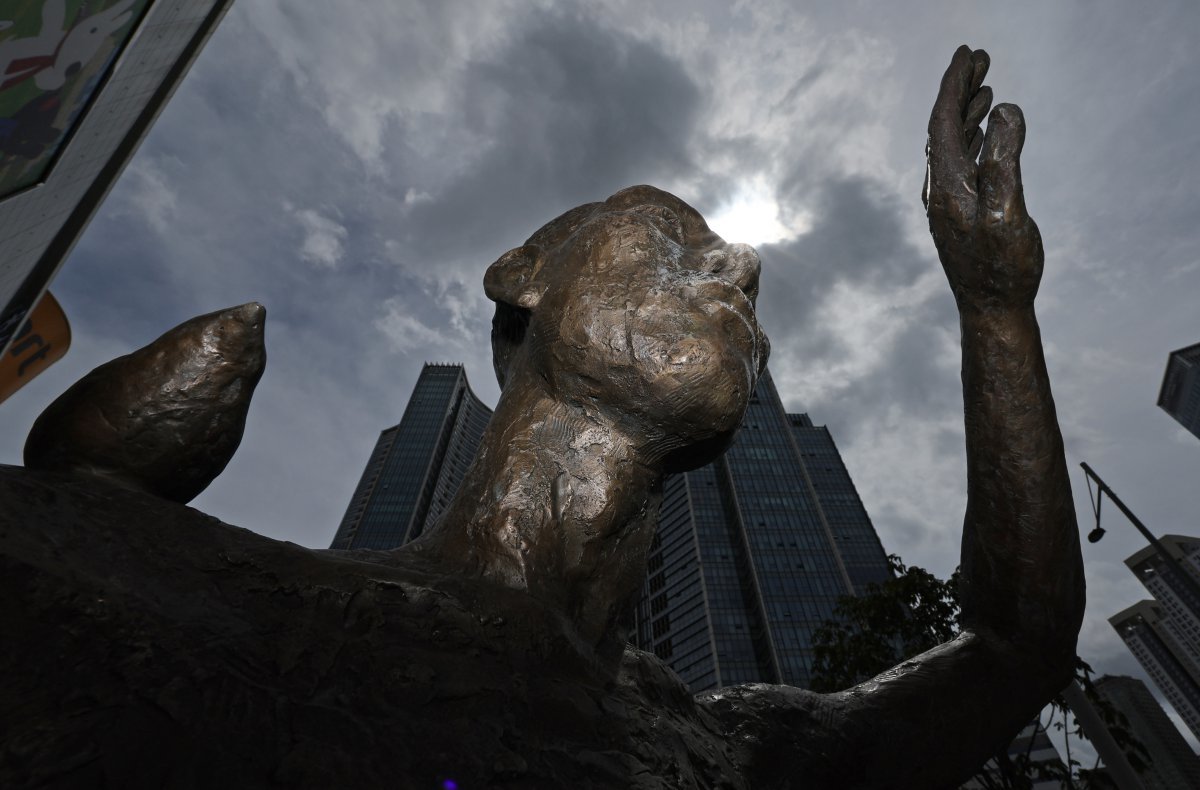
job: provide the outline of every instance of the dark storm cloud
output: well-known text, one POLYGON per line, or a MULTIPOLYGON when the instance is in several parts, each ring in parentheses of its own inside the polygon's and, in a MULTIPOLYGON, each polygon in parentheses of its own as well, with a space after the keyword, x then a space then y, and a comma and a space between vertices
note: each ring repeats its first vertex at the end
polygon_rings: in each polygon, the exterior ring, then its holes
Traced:
POLYGON ((807 182, 800 197, 797 189, 780 197, 785 212, 791 204, 800 203, 813 211, 811 230, 792 242, 766 247, 773 267, 802 274, 802 289, 809 300, 818 300, 840 281, 879 287, 908 285, 926 270, 928 257, 920 254, 905 240, 900 199, 885 185, 861 176, 842 176, 834 175, 815 183, 807 182))
MULTIPOLYGON (((273 312, 303 311, 315 302, 299 295, 324 291, 335 300, 340 290, 329 275, 316 273, 300 259, 303 231, 284 205, 353 217, 358 197, 352 188, 358 160, 319 123, 296 109, 306 107, 306 99, 286 73, 274 68, 259 31, 245 26, 222 27, 221 57, 206 59, 188 82, 189 89, 169 105, 70 261, 82 277, 64 282, 81 301, 114 306, 135 321, 147 316, 158 322, 182 320, 188 313, 255 298, 272 300, 273 312)), ((358 244, 359 234, 351 233, 349 245, 358 244)))
MULTIPOLYGON (((818 402, 821 418, 840 427, 839 435, 849 442, 856 442, 868 437, 877 427, 875 420, 890 409, 902 409, 909 421, 929 420, 961 409, 961 392, 956 372, 939 363, 939 356, 945 346, 941 337, 947 325, 957 335, 956 321, 948 324, 940 326, 919 322, 908 324, 891 338, 880 338, 879 342, 890 345, 882 362, 845 385, 832 390, 818 402)), ((931 438, 938 450, 953 458, 961 451, 961 434, 949 434, 939 430, 931 438)))
POLYGON ((430 201, 413 208, 410 227, 421 230, 418 248, 453 258, 505 239, 521 241, 542 222, 579 203, 600 199, 625 186, 662 179, 665 175, 694 167, 686 152, 700 104, 700 92, 682 66, 648 44, 578 14, 543 12, 530 15, 501 52, 467 66, 454 113, 474 136, 487 142, 475 166, 448 184, 430 201))
MULTIPOLYGON (((945 408, 946 372, 937 363, 945 328, 957 326, 956 312, 949 293, 932 295, 915 306, 897 307, 901 293, 938 266, 933 254, 916 249, 906 238, 902 223, 902 201, 882 184, 862 177, 831 178, 806 194, 807 203, 815 209, 810 232, 786 244, 766 245, 760 250, 764 268, 760 312, 775 345, 773 367, 805 371, 840 362, 853 351, 853 339, 840 336, 837 327, 829 325, 822 307, 839 285, 867 293, 874 308, 904 320, 882 320, 891 331, 870 341, 888 349, 882 363, 822 398, 825 414, 846 418, 846 424, 855 424, 849 414, 860 409, 868 413, 894 403, 921 414, 945 408)), ((863 315, 859 318, 879 322, 879 317, 863 315)))

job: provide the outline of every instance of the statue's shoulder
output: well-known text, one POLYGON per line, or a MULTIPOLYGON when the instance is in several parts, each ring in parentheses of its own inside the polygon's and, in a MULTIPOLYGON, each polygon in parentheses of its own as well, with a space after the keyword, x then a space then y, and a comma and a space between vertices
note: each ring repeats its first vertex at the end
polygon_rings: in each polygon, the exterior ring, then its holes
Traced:
POLYGON ((692 696, 658 659, 629 647, 616 666, 604 664, 573 641, 564 618, 523 592, 442 573, 418 556, 389 552, 312 550, 221 522, 195 509, 82 475, 0 467, 0 591, 7 637, 0 648, 0 695, 24 703, 0 716, 16 761, 0 752, 0 785, 19 786, 91 772, 81 784, 142 787, 186 769, 213 785, 396 786, 396 777, 414 777, 414 786, 431 787, 449 777, 476 787, 506 781, 529 787, 661 787, 661 777, 675 777, 675 786, 728 787, 738 772, 709 717, 701 716, 692 696), (136 761, 107 760, 114 749, 97 732, 138 745, 136 761))
POLYGON ((858 786, 852 781, 854 750, 871 743, 872 735, 849 731, 844 713, 847 700, 846 692, 825 694, 785 685, 750 683, 698 694, 696 700, 703 715, 714 718, 725 741, 736 745, 735 761, 741 766, 750 785, 756 787, 787 787, 799 777, 804 777, 806 787, 814 788, 858 786))

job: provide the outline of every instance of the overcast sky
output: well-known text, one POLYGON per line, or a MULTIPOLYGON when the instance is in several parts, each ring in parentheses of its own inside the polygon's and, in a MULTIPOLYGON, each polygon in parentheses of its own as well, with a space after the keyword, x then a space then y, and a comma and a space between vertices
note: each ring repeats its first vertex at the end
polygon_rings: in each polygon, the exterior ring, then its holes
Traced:
MULTIPOLYGON (((1141 5, 1113 0, 1044 3, 744 2, 358 0, 355 4, 239 0, 228 14, 52 286, 75 329, 72 352, 0 409, 0 463, 19 463, 24 435, 39 411, 81 374, 193 315, 253 299, 267 305, 268 362, 239 454, 195 506, 229 522, 310 547, 328 546, 379 431, 398 421, 423 361, 462 361, 479 397, 493 405, 497 395, 486 339, 492 310, 480 285, 485 266, 562 210, 640 182, 668 189, 697 207, 728 240, 756 243, 764 262, 760 316, 774 346, 770 367, 787 406, 830 427, 886 549, 944 576, 957 562, 965 483, 957 318, 919 205, 926 123, 941 73, 961 42, 990 51, 996 100, 1020 103, 1029 122, 1024 167, 1028 208, 1040 225, 1048 257, 1037 309, 1084 532, 1092 513, 1079 461, 1087 460, 1154 531, 1197 534, 1200 442, 1154 406, 1168 351, 1200 341, 1200 224, 1197 220, 1200 7, 1192 0, 1141 5)), ((1079 651, 1098 671, 1143 675, 1106 620, 1147 594, 1121 562, 1143 542, 1110 505, 1104 542, 1084 545, 1090 600, 1079 651)))

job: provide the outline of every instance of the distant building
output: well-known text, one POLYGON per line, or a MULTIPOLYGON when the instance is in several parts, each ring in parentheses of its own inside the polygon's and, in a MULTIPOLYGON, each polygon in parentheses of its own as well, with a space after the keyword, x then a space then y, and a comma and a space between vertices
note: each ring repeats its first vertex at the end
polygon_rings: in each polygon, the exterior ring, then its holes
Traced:
POLYGON ((1200 787, 1200 759, 1192 751, 1183 737, 1143 682, 1131 677, 1106 675, 1097 679, 1094 684, 1097 692, 1127 718, 1130 732, 1146 750, 1149 766, 1141 776, 1146 787, 1164 790, 1195 790, 1200 787))
POLYGON ((452 499, 478 449, 484 431, 492 413, 471 391, 463 365, 424 365, 400 423, 382 431, 332 543, 334 549, 368 548, 375 549, 395 548, 415 538, 439 518, 452 499))
POLYGON ((1188 657, 1188 653, 1176 639, 1171 628, 1166 625, 1167 616, 1161 604, 1155 601, 1142 601, 1111 617, 1109 621, 1156 685, 1193 733, 1200 738, 1200 679, 1195 674, 1194 664, 1188 657))
POLYGON ((1161 606, 1165 614, 1161 625, 1174 639, 1181 660, 1195 679, 1200 683, 1200 538, 1177 535, 1164 535, 1157 541, 1172 562, 1183 573, 1176 573, 1166 566, 1167 560, 1152 546, 1147 546, 1126 559, 1125 563, 1161 606))
POLYGON ((1126 559, 1126 564, 1154 597, 1154 601, 1142 601, 1110 618, 1110 622, 1157 686, 1191 731, 1200 739, 1200 593, 1200 538, 1177 535, 1164 535, 1157 540, 1161 552, 1153 546, 1147 546, 1126 559))
POLYGON ((3 5, 0 34, 0 354, 4 353, 129 160, 233 0, 91 0, 83 3, 60 0, 27 0, 3 5))
POLYGON ((771 682, 807 687, 812 663, 812 633, 833 616, 837 599, 892 577, 883 549, 828 431, 812 424, 807 415, 787 415, 769 373, 762 374, 735 443, 720 459, 695 471, 669 476, 664 485, 664 502, 649 559, 649 573, 636 609, 635 642, 668 663, 693 692, 746 682, 771 682))
MULTIPOLYGON (((1062 781, 1052 779, 1036 779, 1038 767, 1058 769, 1061 775, 1065 775, 1066 767, 1044 728, 1040 725, 1040 720, 1036 719, 1023 729, 1019 735, 1011 742, 1007 750, 1007 756, 1012 763, 1018 766, 1027 766, 1027 774, 1032 780, 1028 787, 1032 790, 1062 790, 1062 781)), ((995 759, 988 761, 979 772, 992 778, 986 782, 976 777, 961 785, 961 790, 981 790, 985 788, 1005 786, 1000 778, 1002 775, 995 759)))
POLYGON ((1170 353, 1157 404, 1189 431, 1200 438, 1200 343, 1170 353))

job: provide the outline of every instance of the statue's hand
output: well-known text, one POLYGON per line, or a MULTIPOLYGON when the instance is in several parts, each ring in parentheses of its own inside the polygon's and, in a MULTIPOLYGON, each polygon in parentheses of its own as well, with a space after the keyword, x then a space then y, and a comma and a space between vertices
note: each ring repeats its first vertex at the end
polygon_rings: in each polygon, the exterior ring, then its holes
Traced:
POLYGON ((1028 215, 1023 198, 1019 159, 1026 129, 1020 108, 1012 104, 997 105, 989 116, 986 136, 978 126, 991 105, 992 90, 982 84, 990 62, 986 52, 962 46, 956 51, 943 79, 928 125, 927 174, 923 196, 934 241, 960 310, 999 309, 1032 306, 1043 267, 1043 248, 1037 225, 1028 215))

